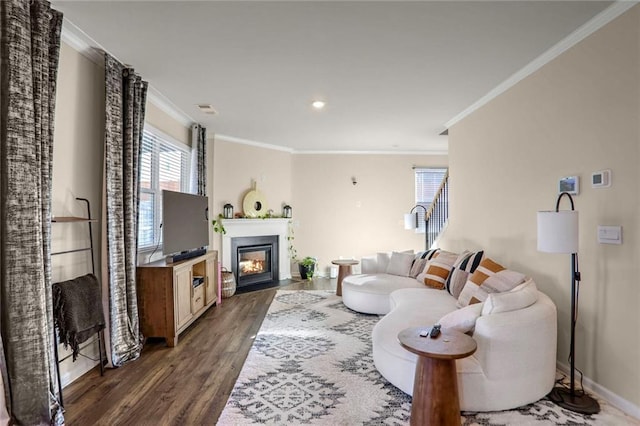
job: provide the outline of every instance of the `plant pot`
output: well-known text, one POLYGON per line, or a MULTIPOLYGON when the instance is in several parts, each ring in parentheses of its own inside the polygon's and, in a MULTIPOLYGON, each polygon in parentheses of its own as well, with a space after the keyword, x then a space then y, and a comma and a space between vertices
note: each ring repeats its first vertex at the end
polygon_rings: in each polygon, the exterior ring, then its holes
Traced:
POLYGON ((298 265, 301 278, 302 279, 311 279, 311 276, 312 278, 314 272, 315 264, 314 264, 307 266, 300 264, 298 265))

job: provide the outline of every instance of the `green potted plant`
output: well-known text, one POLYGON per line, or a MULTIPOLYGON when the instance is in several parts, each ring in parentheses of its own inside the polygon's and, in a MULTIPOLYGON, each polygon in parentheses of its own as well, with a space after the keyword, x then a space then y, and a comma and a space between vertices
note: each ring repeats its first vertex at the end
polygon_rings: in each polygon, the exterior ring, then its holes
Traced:
POLYGON ((307 256, 297 261, 298 263, 300 275, 302 279, 306 279, 311 280, 314 274, 315 270, 315 266, 317 262, 317 259, 313 257, 307 256))
POLYGON ((226 234, 226 230, 222 222, 224 218, 223 214, 219 214, 217 219, 213 219, 212 222, 214 232, 216 232, 222 234, 226 234))
POLYGON ((291 261, 298 264, 298 268, 302 279, 306 279, 311 280, 314 274, 315 270, 315 266, 317 262, 316 258, 309 256, 307 256, 301 259, 298 256, 297 251, 293 244, 294 239, 294 235, 293 222, 290 220, 288 224, 288 233, 287 237, 289 254, 291 261))

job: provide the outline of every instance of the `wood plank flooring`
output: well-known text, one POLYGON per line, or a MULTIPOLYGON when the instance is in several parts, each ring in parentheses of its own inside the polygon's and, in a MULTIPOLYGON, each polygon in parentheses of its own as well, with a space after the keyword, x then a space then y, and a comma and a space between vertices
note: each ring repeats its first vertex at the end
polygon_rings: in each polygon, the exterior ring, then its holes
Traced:
POLYGON ((97 367, 63 389, 66 425, 211 425, 215 424, 225 404, 277 289, 335 289, 336 281, 318 277, 312 281, 293 282, 276 288, 235 295, 223 301, 222 305, 211 308, 182 334, 176 348, 168 348, 163 340, 147 341, 139 359, 119 368, 105 370, 105 375, 101 377, 97 367))

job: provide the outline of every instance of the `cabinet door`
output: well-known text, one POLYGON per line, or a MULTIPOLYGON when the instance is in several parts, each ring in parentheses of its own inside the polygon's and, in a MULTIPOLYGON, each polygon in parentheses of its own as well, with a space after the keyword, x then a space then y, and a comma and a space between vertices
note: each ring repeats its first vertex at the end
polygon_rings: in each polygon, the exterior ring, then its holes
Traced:
POLYGON ((190 267, 183 269, 175 270, 175 298, 176 326, 178 330, 187 322, 192 318, 191 306, 192 290, 192 276, 190 267))
POLYGON ((209 257, 206 261, 206 274, 205 303, 207 306, 217 301, 217 283, 218 279, 217 268, 217 262, 215 257, 209 257))

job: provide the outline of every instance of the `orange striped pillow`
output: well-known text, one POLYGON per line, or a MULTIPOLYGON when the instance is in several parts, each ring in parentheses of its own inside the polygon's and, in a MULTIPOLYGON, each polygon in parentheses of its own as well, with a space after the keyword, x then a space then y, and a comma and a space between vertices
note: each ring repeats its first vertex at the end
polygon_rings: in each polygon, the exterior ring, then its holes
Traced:
POLYGON ((448 277, 458 256, 457 254, 441 250, 438 252, 428 261, 424 271, 424 277, 423 282, 428 287, 438 289, 444 289, 448 277))
POLYGON ((462 307, 485 301, 490 293, 499 293, 511 290, 523 282, 526 275, 508 269, 489 258, 485 258, 469 278, 458 298, 457 307, 462 307))

